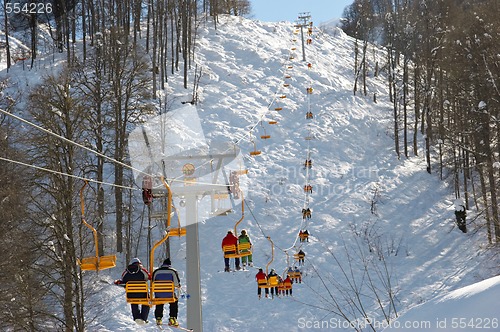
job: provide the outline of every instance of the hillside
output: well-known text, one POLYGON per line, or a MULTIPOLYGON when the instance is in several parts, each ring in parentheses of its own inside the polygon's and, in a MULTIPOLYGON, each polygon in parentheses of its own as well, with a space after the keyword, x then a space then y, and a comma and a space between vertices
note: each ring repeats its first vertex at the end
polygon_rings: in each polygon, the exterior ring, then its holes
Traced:
MULTIPOLYGON (((233 17, 223 17, 216 31, 210 23, 199 26, 197 64, 202 70, 199 95, 198 114, 207 140, 238 141, 244 156, 243 165, 248 171, 246 198, 246 218, 238 228, 248 230, 254 246, 254 265, 265 267, 271 256, 270 237, 275 245, 273 267, 281 274, 287 267, 286 248, 291 256, 300 246, 307 256, 303 271, 303 283, 294 285, 293 297, 258 300, 254 278, 256 271, 224 273, 220 241, 240 217, 238 205, 233 214, 211 218, 206 214, 200 216, 200 244, 204 331, 297 331, 319 327, 350 331, 346 319, 356 322, 362 318, 361 310, 375 321, 382 322, 383 314, 378 308, 376 295, 389 317, 394 318, 394 306, 399 314, 444 292, 465 286, 497 274, 497 269, 483 241, 483 230, 472 227, 470 233, 464 234, 453 225, 453 191, 435 175, 426 174, 423 157, 398 160, 393 151, 391 108, 384 76, 370 77, 368 96, 353 95, 353 40, 337 29, 325 34, 315 28, 311 45, 306 46, 307 62, 301 61, 300 48, 290 22, 268 23, 233 17), (312 220, 303 222, 301 211, 307 201, 312 211, 312 220), (301 244, 297 239, 298 231, 306 228, 310 234, 309 242, 301 244), (309 151, 313 164, 309 174, 302 167, 309 151), (303 189, 308 175, 313 193, 305 196, 303 189), (262 154, 255 157, 248 155, 254 148, 251 137, 262 154), (304 115, 308 109, 314 113, 314 120, 307 121, 304 115), (265 133, 271 136, 267 141, 258 138, 265 133), (278 120, 278 125, 267 125, 270 119, 278 120), (313 94, 305 93, 308 86, 313 88, 313 94), (375 92, 378 96, 376 104, 371 98, 375 92), (360 298, 356 307, 350 300, 360 298), (386 296, 389 290, 394 296, 392 300, 386 296), (278 105, 284 110, 273 111, 278 105)), ((103 283, 93 284, 95 294, 88 300, 95 301, 88 314, 97 318, 89 325, 89 331, 155 331, 157 326, 135 327, 121 288, 109 284, 119 276, 126 263, 121 260, 118 268, 98 274, 103 283)), ((190 90, 182 90, 182 77, 171 77, 167 92, 174 109, 190 98, 190 90)), ((183 238, 172 240, 172 262, 182 275, 185 270, 185 243, 183 238)), ((11 72, 20 84, 31 85, 36 80, 18 64, 11 72)), ((180 299, 179 322, 185 327, 185 299, 180 299)), ((95 274, 86 271, 87 280, 95 279, 95 274)), ((143 247, 140 257, 148 255, 143 247)))
POLYGON ((427 331, 445 331, 485 329, 499 331, 499 320, 498 309, 496 306, 497 300, 494 294, 498 293, 500 285, 500 277, 496 276, 482 281, 441 295, 425 303, 410 310, 391 324, 391 326, 384 331, 392 331, 403 330, 409 326, 413 326, 415 330, 420 329, 424 329, 427 331))

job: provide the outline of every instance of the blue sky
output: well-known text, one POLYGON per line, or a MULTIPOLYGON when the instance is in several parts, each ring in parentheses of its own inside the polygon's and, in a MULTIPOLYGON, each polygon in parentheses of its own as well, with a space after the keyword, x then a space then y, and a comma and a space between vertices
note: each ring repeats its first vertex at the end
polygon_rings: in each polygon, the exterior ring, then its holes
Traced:
POLYGON ((334 18, 340 18, 345 7, 353 3, 355 0, 250 0, 252 8, 252 18, 264 21, 289 21, 294 22, 297 18, 299 13, 304 12, 310 12, 312 21, 317 25, 334 18))

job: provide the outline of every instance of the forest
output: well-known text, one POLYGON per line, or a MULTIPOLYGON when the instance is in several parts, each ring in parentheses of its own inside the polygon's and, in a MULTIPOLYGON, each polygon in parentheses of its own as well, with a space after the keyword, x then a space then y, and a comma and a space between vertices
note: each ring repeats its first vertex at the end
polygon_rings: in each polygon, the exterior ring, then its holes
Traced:
MULTIPOLYGON (((185 90, 197 85, 193 78, 190 83, 188 74, 196 48, 196 30, 201 21, 217 25, 219 14, 244 15, 250 12, 249 2, 240 0, 180 0, 86 1, 76 2, 56 0, 51 20, 33 14, 12 16, 3 8, 7 73, 16 59, 28 63, 30 68, 37 69, 39 56, 52 52, 64 54, 66 60, 61 70, 45 76, 35 88, 14 89, 8 79, 0 83, 0 107, 5 113, 22 115, 58 136, 52 136, 28 126, 20 128, 18 119, 0 114, 0 125, 2 157, 38 167, 39 171, 2 161, 0 169, 0 241, 5 257, 0 264, 4 272, 0 277, 1 289, 5 296, 0 299, 0 309, 4 314, 3 324, 16 330, 43 331, 54 324, 67 331, 85 331, 85 314, 88 289, 84 285, 77 258, 92 255, 92 236, 81 222, 79 191, 82 186, 81 178, 94 178, 99 184, 95 190, 86 190, 84 194, 98 199, 88 200, 85 217, 96 222, 99 236, 99 253, 125 253, 128 261, 138 240, 131 230, 136 217, 130 207, 138 199, 131 169, 127 168, 127 137, 130 127, 142 123, 144 117, 168 111, 169 97, 158 92, 164 90, 170 75, 182 75, 185 90), (77 141, 97 152, 97 156, 69 142, 77 141), (22 39, 27 48, 14 48, 11 41, 22 39), (111 181, 106 174, 113 174, 111 181)), ((196 90, 192 90, 193 99, 186 102, 196 103, 196 90)))
POLYGON ((455 196, 463 201, 467 209, 476 209, 485 223, 489 243, 498 243, 500 239, 500 226, 498 206, 500 161, 500 125, 498 121, 500 113, 500 66, 499 47, 500 27, 495 23, 500 11, 500 2, 493 0, 470 1, 464 0, 357 0, 345 9, 342 27, 350 35, 357 39, 356 47, 354 93, 367 94, 366 77, 371 74, 376 75, 382 70, 388 72, 388 82, 394 117, 394 150, 398 158, 425 154, 427 172, 437 172, 443 180, 453 183, 455 196), (369 69, 366 62, 373 54, 371 45, 380 45, 386 49, 386 62, 369 69), (425 141, 421 150, 419 136, 425 141))

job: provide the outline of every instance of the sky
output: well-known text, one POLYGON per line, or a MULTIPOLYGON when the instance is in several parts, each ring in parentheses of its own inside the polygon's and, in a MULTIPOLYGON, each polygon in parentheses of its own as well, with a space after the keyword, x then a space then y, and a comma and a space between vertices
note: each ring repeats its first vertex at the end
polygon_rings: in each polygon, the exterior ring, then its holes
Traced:
POLYGON ((311 16, 312 21, 318 24, 328 21, 332 19, 336 19, 341 17, 345 7, 353 3, 354 0, 311 0, 307 1, 303 0, 250 0, 253 18, 263 21, 295 21, 300 13, 305 12, 309 12, 311 16))

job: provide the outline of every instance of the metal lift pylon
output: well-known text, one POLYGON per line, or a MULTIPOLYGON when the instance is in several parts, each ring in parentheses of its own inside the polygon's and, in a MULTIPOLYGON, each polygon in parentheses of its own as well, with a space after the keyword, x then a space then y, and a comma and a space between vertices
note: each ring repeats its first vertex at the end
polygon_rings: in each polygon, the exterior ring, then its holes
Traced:
MULTIPOLYGON (((212 184, 202 183, 199 184, 194 181, 195 177, 190 177, 188 182, 183 186, 170 185, 173 196, 181 198, 185 201, 186 231, 186 281, 187 287, 186 291, 189 296, 187 300, 187 326, 195 331, 203 332, 202 318, 200 264, 200 250, 198 232, 198 201, 200 197, 224 194, 228 192, 227 184, 221 185, 216 183, 217 177, 212 177, 212 184)), ((163 159, 171 161, 174 160, 177 162, 184 160, 194 163, 198 161, 202 164, 209 160, 216 161, 216 169, 210 170, 216 175, 224 164, 224 159, 234 160, 240 151, 236 147, 233 149, 228 149, 220 153, 213 153, 205 155, 173 156, 163 159)))

